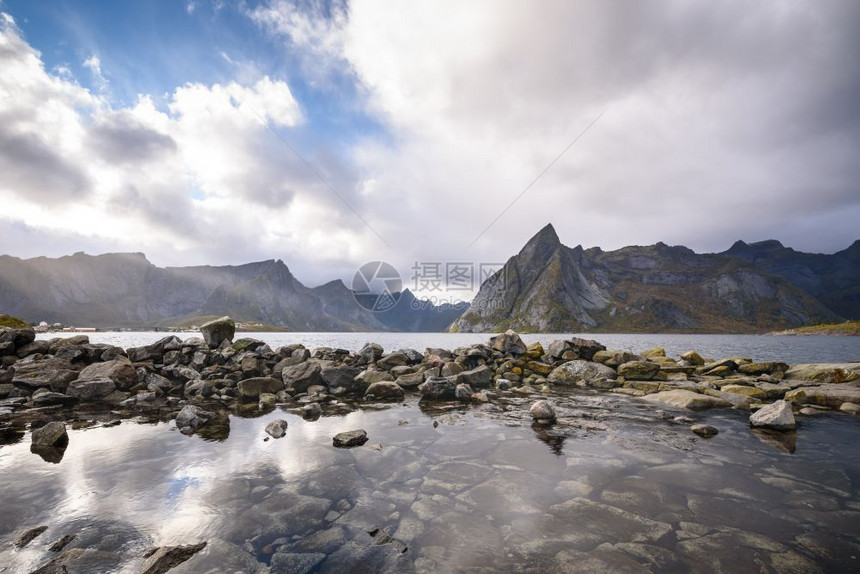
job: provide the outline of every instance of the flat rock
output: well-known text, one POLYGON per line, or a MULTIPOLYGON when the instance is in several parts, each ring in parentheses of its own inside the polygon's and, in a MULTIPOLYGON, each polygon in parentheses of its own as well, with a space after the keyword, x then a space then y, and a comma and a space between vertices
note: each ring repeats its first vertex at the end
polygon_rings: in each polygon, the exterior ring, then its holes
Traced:
POLYGON ((66 390, 67 395, 78 398, 82 401, 93 401, 104 398, 112 393, 116 390, 116 384, 112 379, 106 378, 83 381, 75 381, 69 384, 66 390))
POLYGON ((599 363, 582 360, 571 360, 554 369, 547 377, 548 381, 558 384, 574 384, 580 381, 587 382, 591 380, 603 378, 610 379, 615 379, 617 375, 616 371, 612 368, 599 363))
POLYGON ((701 394, 687 390, 671 390, 667 391, 663 391, 643 397, 645 401, 662 403, 681 408, 694 409, 704 409, 718 407, 731 407, 732 403, 721 398, 701 394))
POLYGON ((814 404, 831 408, 839 408, 841 404, 847 402, 860 404, 860 381, 853 381, 855 382, 838 384, 838 383, 806 387, 803 388, 806 403, 814 404))
POLYGON ((791 366, 785 373, 785 378, 808 381, 813 381, 819 383, 842 383, 854 381, 860 379, 860 363, 812 363, 808 364, 799 364, 791 366))
POLYGON ((333 437, 333 446, 341 448, 347 448, 360 446, 367 442, 368 439, 366 431, 359 429, 340 433, 339 433, 333 437))
POLYGON ((690 426, 690 430, 694 433, 704 438, 709 438, 718 434, 719 433, 718 429, 712 426, 703 424, 694 424, 690 426))
POLYGON ((237 385, 237 391, 240 398, 250 400, 257 400, 261 394, 265 393, 274 394, 284 389, 284 381, 268 377, 254 377, 240 381, 237 385))
POLYGON ((791 409, 791 404, 787 401, 781 400, 775 402, 760 409, 750 416, 750 423, 752 427, 765 428, 782 431, 785 430, 794 430, 796 425, 794 416, 791 409))
POLYGON ((630 361, 619 366, 617 371, 619 376, 634 380, 651 380, 660 370, 659 364, 649 361, 630 361))
POLYGON ((365 393, 365 397, 372 395, 375 399, 382 400, 392 400, 396 401, 402 399, 404 395, 404 390, 396 382, 390 381, 380 381, 370 384, 365 393))

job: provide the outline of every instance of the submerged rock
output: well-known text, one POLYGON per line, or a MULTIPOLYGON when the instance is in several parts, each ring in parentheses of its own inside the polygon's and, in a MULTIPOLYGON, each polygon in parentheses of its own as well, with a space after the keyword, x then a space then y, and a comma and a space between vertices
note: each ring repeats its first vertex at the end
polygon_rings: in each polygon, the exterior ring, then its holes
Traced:
POLYGON ((787 401, 781 400, 775 402, 760 409, 750 416, 750 424, 754 427, 765 428, 782 431, 787 430, 794 430, 796 426, 795 419, 791 409, 791 404, 787 401))
POLYGON ((38 527, 30 529, 21 534, 14 542, 13 545, 17 548, 22 548, 28 545, 29 543, 48 529, 49 526, 43 525, 38 527))
POLYGON ((175 421, 176 425, 180 430, 188 428, 195 431, 207 423, 216 416, 215 413, 207 411, 195 405, 186 405, 181 410, 176 417, 175 421))
POLYGON ((41 427, 33 430, 31 434, 32 444, 36 446, 45 447, 65 447, 69 441, 68 435, 64 424, 56 421, 52 421, 41 427))
POLYGON ((392 400, 396 401, 402 399, 404 395, 404 390, 396 382, 390 381, 379 381, 369 385, 365 393, 365 397, 373 396, 376 400, 392 400))
POLYGON ((530 408, 529 411, 532 417, 536 420, 542 422, 550 422, 556 420, 556 414, 551 404, 545 400, 540 400, 533 403, 530 408))
POLYGON ((694 424, 690 426, 690 430, 694 433, 704 438, 709 438, 715 436, 719 433, 718 429, 712 426, 703 424, 694 424))
POLYGON ((141 571, 142 574, 162 574, 167 572, 176 566, 186 561, 206 547, 207 542, 203 542, 193 545, 160 547, 151 551, 145 555, 147 559, 141 571))
POLYGON ((456 384, 450 378, 444 377, 429 377, 423 384, 418 387, 421 392, 421 400, 452 400, 456 398, 456 384))
POLYGON ((368 439, 366 431, 360 429, 356 430, 339 433, 333 437, 333 446, 341 448, 346 448, 360 446, 366 443, 368 439))
POLYGON ((276 439, 283 437, 286 433, 288 426, 287 420, 279 419, 271 422, 265 427, 265 432, 271 436, 276 439))

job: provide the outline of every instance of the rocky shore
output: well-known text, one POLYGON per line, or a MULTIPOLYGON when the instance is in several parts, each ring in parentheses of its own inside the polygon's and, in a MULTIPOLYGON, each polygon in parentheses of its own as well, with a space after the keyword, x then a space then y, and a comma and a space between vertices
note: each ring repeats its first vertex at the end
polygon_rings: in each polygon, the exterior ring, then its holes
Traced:
MULTIPOLYGON (((49 458, 65 445, 64 423, 83 411, 100 409, 127 416, 141 410, 167 413, 184 434, 200 433, 218 439, 217 422, 231 412, 278 404, 294 407, 307 417, 346 413, 367 402, 401 401, 407 394, 418 394, 423 402, 488 403, 503 395, 554 395, 575 388, 634 397, 659 408, 695 409, 730 408, 751 412, 751 426, 787 431, 795 429, 795 416, 811 416, 828 409, 856 415, 860 410, 860 364, 788 364, 776 362, 757 362, 748 357, 708 358, 692 350, 676 358, 668 358, 661 347, 640 352, 608 349, 596 341, 579 338, 527 345, 511 330, 493 337, 486 343, 452 350, 437 348, 385 351, 379 344, 367 343, 359 352, 323 347, 309 350, 299 343, 273 349, 261 340, 235 337, 235 324, 227 317, 203 325, 200 336, 183 340, 171 335, 146 346, 124 349, 104 344, 92 344, 86 335, 37 341, 31 328, 0 330, 0 437, 6 441, 22 437, 28 424, 33 431, 33 448, 49 458)), ((712 430, 692 429, 702 436, 712 436, 712 430)), ((534 417, 550 423, 552 417, 534 417)))

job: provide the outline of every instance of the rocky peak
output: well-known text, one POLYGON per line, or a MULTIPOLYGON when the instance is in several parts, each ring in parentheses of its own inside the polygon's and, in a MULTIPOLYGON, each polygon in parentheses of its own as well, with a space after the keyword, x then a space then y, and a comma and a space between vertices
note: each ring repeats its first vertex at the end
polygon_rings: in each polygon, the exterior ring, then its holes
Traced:
POLYGON ((529 240, 517 256, 520 261, 526 262, 532 262, 540 264, 548 260, 554 252, 558 250, 561 245, 560 240, 552 224, 548 224, 529 240))

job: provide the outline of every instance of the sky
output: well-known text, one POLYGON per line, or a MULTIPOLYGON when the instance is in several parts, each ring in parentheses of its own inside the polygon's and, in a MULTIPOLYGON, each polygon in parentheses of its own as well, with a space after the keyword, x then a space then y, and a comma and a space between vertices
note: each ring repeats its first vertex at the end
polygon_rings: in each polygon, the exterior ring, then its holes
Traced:
POLYGON ((416 263, 468 263, 474 267, 503 263, 549 222, 566 245, 615 249, 628 245, 683 244, 699 252, 722 252, 737 240, 775 239, 800 251, 833 253, 860 237, 860 3, 850 0, 692 2, 675 0, 409 2, 405 1, 161 0, 133 2, 0 0, 0 253, 21 257, 142 251, 156 266, 236 264, 282 258, 300 281, 312 287, 340 277, 349 283, 358 267, 371 260, 390 261, 413 289, 416 263))

